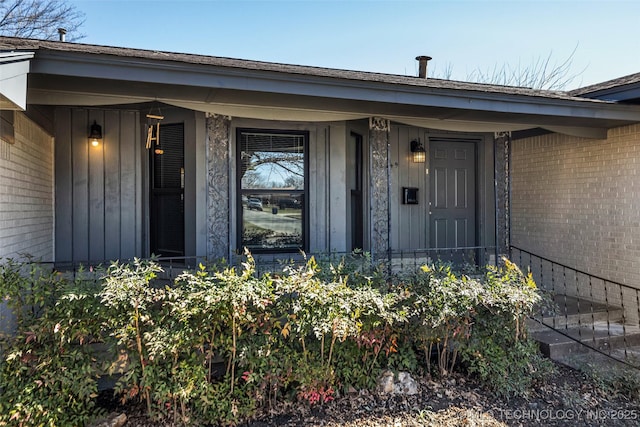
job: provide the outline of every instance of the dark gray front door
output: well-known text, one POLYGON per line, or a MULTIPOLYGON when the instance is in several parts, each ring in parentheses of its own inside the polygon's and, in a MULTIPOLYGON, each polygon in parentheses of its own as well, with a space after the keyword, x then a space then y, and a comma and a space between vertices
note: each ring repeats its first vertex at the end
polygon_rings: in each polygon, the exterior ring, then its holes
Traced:
POLYGON ((430 139, 430 166, 431 170, 430 189, 431 198, 430 205, 430 248, 454 248, 471 247, 476 245, 476 186, 475 182, 476 154, 476 142, 456 139, 430 139))
POLYGON ((185 238, 184 229, 184 124, 166 124, 160 126, 160 145, 151 149, 150 173, 151 171, 150 244, 151 253, 165 257, 179 257, 184 256, 184 242, 185 238), (161 147, 161 151, 155 149, 161 147))

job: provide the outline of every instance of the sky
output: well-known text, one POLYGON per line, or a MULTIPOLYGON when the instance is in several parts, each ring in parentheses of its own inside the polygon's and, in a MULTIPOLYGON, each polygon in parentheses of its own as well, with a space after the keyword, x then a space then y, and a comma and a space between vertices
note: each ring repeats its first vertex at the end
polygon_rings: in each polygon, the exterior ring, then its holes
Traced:
POLYGON ((78 41, 83 43, 200 54, 254 60, 416 76, 417 70, 416 55, 430 55, 429 75, 467 81, 475 73, 489 74, 505 65, 512 69, 530 67, 537 62, 548 60, 552 69, 568 60, 571 66, 566 78, 574 77, 564 89, 570 89, 640 72, 640 0, 558 0, 554 1, 424 0, 420 1, 366 0, 321 1, 309 0, 274 1, 214 0, 185 1, 165 0, 69 0, 87 16, 81 31, 87 36, 78 41))

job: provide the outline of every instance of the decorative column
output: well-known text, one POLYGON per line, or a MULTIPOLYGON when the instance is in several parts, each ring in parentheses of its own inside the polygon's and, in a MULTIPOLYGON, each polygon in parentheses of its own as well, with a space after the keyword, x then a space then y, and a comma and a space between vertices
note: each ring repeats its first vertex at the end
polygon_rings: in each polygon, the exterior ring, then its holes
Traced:
POLYGON ((495 220, 496 224, 496 260, 498 264, 502 256, 508 256, 510 247, 510 156, 511 132, 496 132, 494 135, 494 150, 495 180, 496 216, 495 220))
POLYGON ((207 256, 211 260, 229 257, 230 233, 230 166, 229 162, 230 142, 230 129, 231 117, 214 114, 207 114, 206 118, 207 134, 207 207, 208 211, 207 228, 207 256))
POLYGON ((370 117, 369 124, 370 166, 370 228, 371 239, 370 247, 372 255, 375 260, 390 259, 391 255, 390 246, 390 179, 391 173, 390 169, 389 144, 390 121, 379 117, 370 117))

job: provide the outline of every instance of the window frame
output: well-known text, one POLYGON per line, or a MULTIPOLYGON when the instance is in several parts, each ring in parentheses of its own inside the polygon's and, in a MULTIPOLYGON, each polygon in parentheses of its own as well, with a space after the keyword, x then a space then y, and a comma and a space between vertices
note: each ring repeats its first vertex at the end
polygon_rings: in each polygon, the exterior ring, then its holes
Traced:
POLYGON ((242 188, 242 140, 241 136, 243 133, 272 134, 299 136, 303 138, 303 162, 304 184, 302 190, 295 190, 303 195, 302 233, 302 241, 300 247, 264 248, 248 248, 253 253, 263 253, 267 254, 307 252, 309 247, 309 170, 309 140, 310 132, 306 130, 278 129, 268 128, 238 127, 235 133, 236 139, 235 143, 236 153, 235 165, 236 185, 235 199, 236 207, 236 243, 237 251, 244 251, 243 233, 244 229, 242 197, 245 191, 254 194, 269 194, 281 192, 291 193, 291 190, 268 189, 248 189, 246 190, 242 188))

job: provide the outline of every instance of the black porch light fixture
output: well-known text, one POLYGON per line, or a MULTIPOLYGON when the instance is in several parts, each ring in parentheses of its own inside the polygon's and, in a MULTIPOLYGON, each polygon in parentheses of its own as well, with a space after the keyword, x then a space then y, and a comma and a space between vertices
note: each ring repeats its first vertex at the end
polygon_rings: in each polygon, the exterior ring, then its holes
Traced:
POLYGON ((94 123, 92 124, 90 128, 89 141, 92 146, 97 147, 100 143, 103 137, 102 133, 102 129, 100 125, 99 126, 95 120, 94 119, 94 123))
POLYGON ((421 143, 419 138, 411 140, 410 146, 414 163, 424 163, 426 160, 426 152, 424 147, 421 143))

